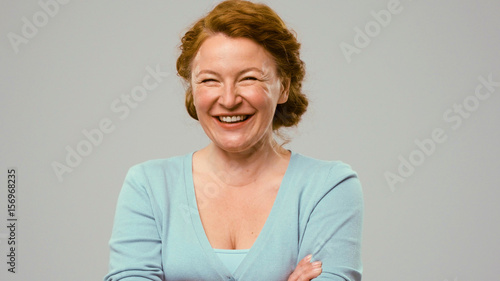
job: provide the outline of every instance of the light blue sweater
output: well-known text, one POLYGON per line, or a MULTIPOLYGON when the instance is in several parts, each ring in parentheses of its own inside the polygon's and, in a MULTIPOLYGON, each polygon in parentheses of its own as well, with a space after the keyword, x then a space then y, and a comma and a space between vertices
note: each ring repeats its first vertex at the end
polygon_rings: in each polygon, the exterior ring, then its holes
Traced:
POLYGON ((299 261, 307 255, 312 254, 314 260, 322 261, 322 273, 316 280, 361 281, 362 263, 360 258, 363 211, 363 200, 360 182, 349 166, 340 162, 323 161, 314 159, 292 152, 291 158, 270 214, 259 236, 246 256, 233 274, 227 268, 214 251, 205 234, 198 211, 195 197, 192 172, 192 154, 159 160, 153 160, 134 166, 129 170, 118 200, 112 236, 110 240, 110 269, 105 281, 183 280, 229 280, 270 281, 287 280, 299 261))

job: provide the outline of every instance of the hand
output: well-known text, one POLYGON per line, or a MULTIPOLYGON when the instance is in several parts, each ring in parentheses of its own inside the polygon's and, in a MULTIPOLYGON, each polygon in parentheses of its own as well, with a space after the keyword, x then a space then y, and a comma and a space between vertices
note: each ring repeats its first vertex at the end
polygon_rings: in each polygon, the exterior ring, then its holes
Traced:
POLYGON ((295 269, 288 279, 288 281, 308 281, 319 276, 322 271, 322 267, 321 269, 322 264, 320 261, 316 261, 311 263, 312 255, 308 255, 300 261, 295 269))

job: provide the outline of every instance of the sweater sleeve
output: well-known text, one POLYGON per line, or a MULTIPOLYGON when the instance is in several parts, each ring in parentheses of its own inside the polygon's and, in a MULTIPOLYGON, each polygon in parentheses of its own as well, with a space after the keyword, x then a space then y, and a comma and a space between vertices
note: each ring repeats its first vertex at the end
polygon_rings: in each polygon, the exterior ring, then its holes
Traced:
POLYGON ((363 199, 361 185, 356 175, 353 173, 342 178, 330 175, 329 179, 326 183, 327 192, 320 198, 310 215, 303 237, 299 252, 299 258, 302 258, 308 254, 312 254, 313 260, 318 260, 322 262, 322 273, 315 280, 356 281, 360 281, 362 276, 361 247, 362 231, 363 209, 363 199))
POLYGON ((118 199, 115 216, 112 234, 111 238, 109 242, 110 248, 110 255, 109 272, 104 279, 106 281, 141 281, 150 280, 159 281, 164 280, 162 268, 160 230, 157 223, 158 216, 154 214, 153 202, 150 188, 141 166, 135 166, 130 169, 126 177, 118 199))

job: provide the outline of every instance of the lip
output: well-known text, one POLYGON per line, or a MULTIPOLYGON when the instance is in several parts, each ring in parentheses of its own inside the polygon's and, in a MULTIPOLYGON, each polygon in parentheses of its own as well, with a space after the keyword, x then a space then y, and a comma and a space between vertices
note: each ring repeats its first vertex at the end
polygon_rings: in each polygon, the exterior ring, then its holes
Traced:
POLYGON ((225 129, 230 129, 235 130, 233 129, 238 129, 244 126, 248 123, 249 123, 252 118, 253 118, 254 114, 223 114, 219 115, 213 116, 214 121, 221 127, 225 129), (219 120, 219 117, 222 116, 238 116, 240 115, 245 115, 249 116, 243 121, 234 123, 226 123, 219 120))
POLYGON ((255 113, 222 113, 220 114, 212 114, 213 117, 228 116, 239 116, 243 115, 247 116, 246 115, 250 116, 254 114, 255 113))

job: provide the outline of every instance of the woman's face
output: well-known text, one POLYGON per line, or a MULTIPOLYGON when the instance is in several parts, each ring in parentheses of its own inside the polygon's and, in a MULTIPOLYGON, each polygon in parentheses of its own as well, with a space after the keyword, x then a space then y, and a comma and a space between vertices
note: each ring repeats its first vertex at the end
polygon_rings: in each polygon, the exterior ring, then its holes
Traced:
POLYGON ((220 148, 228 152, 246 152, 270 141, 272 137, 272 122, 277 103, 285 103, 287 99, 287 93, 283 88, 277 74, 275 62, 271 56, 264 48, 253 41, 245 38, 230 38, 222 34, 218 34, 208 38, 201 46, 192 63, 192 72, 191 83, 193 91, 194 103, 199 121, 208 137, 220 148))

